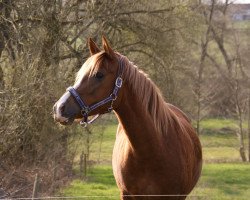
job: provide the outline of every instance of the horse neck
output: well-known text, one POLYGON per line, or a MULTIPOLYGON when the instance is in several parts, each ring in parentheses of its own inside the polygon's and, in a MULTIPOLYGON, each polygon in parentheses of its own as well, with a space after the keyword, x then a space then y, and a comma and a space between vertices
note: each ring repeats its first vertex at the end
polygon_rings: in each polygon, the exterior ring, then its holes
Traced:
POLYGON ((161 142, 158 142, 162 139, 159 133, 157 133, 154 123, 150 116, 146 113, 146 108, 143 107, 141 103, 128 85, 124 84, 124 94, 128 95, 123 95, 121 104, 115 111, 118 118, 120 124, 122 125, 123 131, 118 132, 117 134, 126 134, 129 141, 134 151, 140 152, 144 155, 144 152, 157 152, 160 147, 161 142))

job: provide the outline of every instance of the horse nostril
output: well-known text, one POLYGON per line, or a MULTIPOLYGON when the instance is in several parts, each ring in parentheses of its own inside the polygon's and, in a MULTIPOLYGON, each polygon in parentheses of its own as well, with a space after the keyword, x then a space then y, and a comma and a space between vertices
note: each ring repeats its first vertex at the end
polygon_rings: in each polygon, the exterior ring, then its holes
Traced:
POLYGON ((61 105, 63 106, 60 106, 60 112, 63 113, 65 109, 65 105, 61 105))

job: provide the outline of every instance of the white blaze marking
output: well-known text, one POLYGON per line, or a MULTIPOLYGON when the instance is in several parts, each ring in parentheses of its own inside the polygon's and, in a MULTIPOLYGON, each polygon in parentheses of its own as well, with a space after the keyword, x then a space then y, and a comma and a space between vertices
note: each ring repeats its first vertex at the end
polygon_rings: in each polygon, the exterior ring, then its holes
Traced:
POLYGON ((68 92, 66 92, 58 101, 56 105, 56 114, 55 114, 57 121, 61 122, 65 122, 69 119, 67 118, 62 116, 61 109, 62 107, 70 96, 70 93, 68 92))

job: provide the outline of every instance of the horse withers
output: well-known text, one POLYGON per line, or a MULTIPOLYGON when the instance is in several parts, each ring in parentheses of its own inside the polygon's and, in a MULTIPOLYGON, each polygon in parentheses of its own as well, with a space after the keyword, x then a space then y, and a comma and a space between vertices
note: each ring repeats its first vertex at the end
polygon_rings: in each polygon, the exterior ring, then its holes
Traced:
POLYGON ((113 172, 117 185, 121 192, 121 199, 150 199, 157 200, 159 199, 184 200, 194 187, 200 176, 202 165, 202 154, 200 141, 188 118, 181 110, 174 106, 165 102, 161 93, 154 83, 150 80, 146 74, 140 70, 124 56, 112 50, 106 39, 103 36, 102 41, 104 50, 100 50, 98 46, 90 38, 88 41, 89 48, 91 55, 83 65, 77 75, 74 85, 67 90, 54 106, 54 119, 64 125, 69 125, 75 120, 80 120, 82 125, 86 125, 93 122, 93 120, 88 120, 89 116, 97 116, 109 112, 113 110, 118 118, 119 124, 117 130, 112 160, 113 172))

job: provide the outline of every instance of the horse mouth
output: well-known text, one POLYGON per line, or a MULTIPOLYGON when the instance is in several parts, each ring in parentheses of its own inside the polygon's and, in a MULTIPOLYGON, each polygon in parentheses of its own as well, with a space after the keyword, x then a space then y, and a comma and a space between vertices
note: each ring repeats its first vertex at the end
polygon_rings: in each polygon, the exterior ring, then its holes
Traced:
POLYGON ((67 120, 58 122, 60 123, 60 124, 65 126, 72 125, 74 121, 74 118, 68 118, 67 120))

